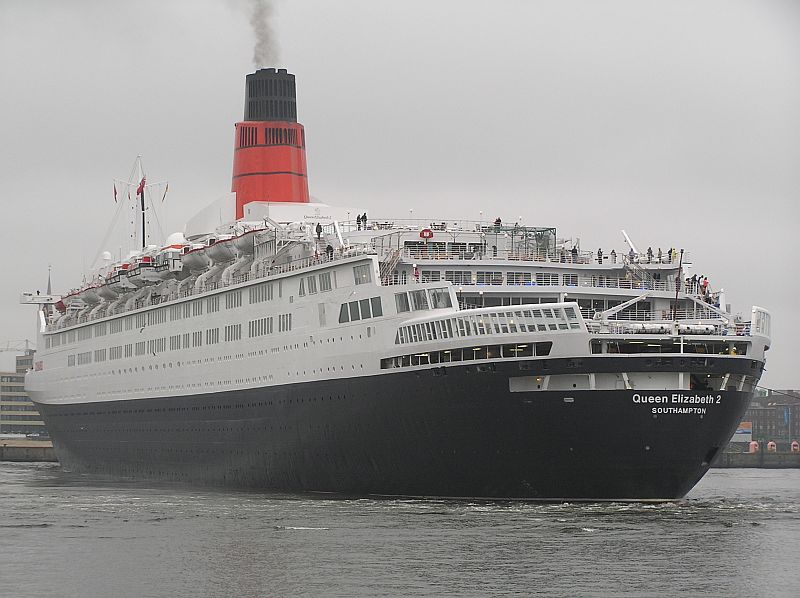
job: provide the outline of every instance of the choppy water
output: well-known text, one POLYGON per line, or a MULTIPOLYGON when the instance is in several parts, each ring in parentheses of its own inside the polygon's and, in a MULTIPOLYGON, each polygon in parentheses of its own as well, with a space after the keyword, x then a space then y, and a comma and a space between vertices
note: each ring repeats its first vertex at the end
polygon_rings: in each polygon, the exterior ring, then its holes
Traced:
POLYGON ((800 588, 800 470, 713 470, 683 502, 659 505, 478 503, 407 500, 344 500, 241 492, 207 491, 127 485, 105 485, 64 478, 53 465, 0 463, 0 597, 84 596, 135 597, 144 596, 572 596, 799 596, 800 588))

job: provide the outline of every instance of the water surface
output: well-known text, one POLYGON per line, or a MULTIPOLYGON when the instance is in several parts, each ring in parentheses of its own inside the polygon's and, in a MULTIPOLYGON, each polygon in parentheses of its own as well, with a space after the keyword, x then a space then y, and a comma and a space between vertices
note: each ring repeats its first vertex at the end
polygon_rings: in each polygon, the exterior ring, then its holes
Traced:
POLYGON ((713 469, 684 501, 664 504, 558 504, 348 499, 121 484, 111 485, 63 476, 55 465, 0 463, 0 597, 84 596, 138 597, 143 596, 602 596, 800 596, 800 470, 713 469))

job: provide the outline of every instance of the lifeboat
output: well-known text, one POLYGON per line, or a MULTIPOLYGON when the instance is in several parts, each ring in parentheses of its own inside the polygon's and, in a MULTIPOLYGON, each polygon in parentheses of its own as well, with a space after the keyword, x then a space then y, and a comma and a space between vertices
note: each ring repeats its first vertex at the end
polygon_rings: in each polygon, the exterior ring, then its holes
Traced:
POLYGON ((207 247, 207 255, 215 264, 224 263, 232 261, 238 257, 238 254, 235 243, 235 238, 231 237, 218 239, 207 247))
POLYGON ((188 268, 185 273, 182 257, 186 250, 191 248, 188 243, 184 242, 169 245, 161 249, 156 256, 156 266, 152 272, 156 281, 160 282, 172 278, 183 278, 184 274, 188 274, 188 268))
POLYGON ((99 286, 94 284, 86 287, 79 292, 79 296, 86 304, 91 305, 95 305, 103 300, 102 299, 98 292, 99 286))
POLYGON ((234 246, 239 253, 243 255, 252 255, 255 251, 255 243, 256 235, 267 229, 253 229, 233 238, 234 246))
POLYGON ((104 280, 102 284, 97 287, 97 291, 100 297, 104 299, 109 301, 114 300, 118 296, 118 292, 111 287, 109 283, 112 273, 109 273, 104 280))
POLYGON ((200 272, 206 270, 211 263, 209 258, 206 254, 206 246, 201 244, 185 246, 183 250, 182 260, 183 266, 194 272, 200 272))
POLYGON ((111 289, 117 292, 125 292, 137 288, 133 283, 128 280, 127 273, 130 268, 131 264, 126 262, 114 267, 109 278, 108 285, 111 289))

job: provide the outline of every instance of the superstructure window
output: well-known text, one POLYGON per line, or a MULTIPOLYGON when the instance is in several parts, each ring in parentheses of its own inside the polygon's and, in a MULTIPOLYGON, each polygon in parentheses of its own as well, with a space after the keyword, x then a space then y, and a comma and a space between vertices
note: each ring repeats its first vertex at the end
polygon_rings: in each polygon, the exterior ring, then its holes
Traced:
POLYGON ((410 305, 407 293, 404 292, 400 293, 396 293, 395 296, 397 313, 402 313, 410 311, 410 305))
POLYGON ((455 285, 472 285, 472 273, 469 271, 445 271, 445 280, 449 281, 455 285))
POLYGON ((559 285, 559 276, 557 273, 541 272, 536 272, 536 285, 559 285))
POLYGON ((374 297, 369 300, 371 301, 372 315, 374 317, 378 317, 383 315, 382 309, 381 298, 379 297, 374 297))
POLYGON ((252 304, 272 300, 273 298, 273 283, 260 283, 249 288, 249 302, 252 304))
POLYGON ((477 285, 503 285, 503 277, 502 272, 496 271, 477 271, 477 285))
POLYGON ((359 301, 354 301, 349 303, 349 311, 350 321, 356 321, 360 320, 360 316, 359 301))
POLYGON ((234 291, 230 291, 225 293, 225 305, 226 309, 231 309, 241 307, 242 303, 242 290, 236 290, 234 291))
POLYGON ((452 303, 450 295, 449 289, 445 288, 436 288, 430 290, 430 295, 431 307, 434 309, 447 308, 452 307, 452 303))
POLYGON ((331 276, 330 272, 319 273, 319 288, 321 292, 328 291, 332 290, 331 276))
POLYGON ((363 299, 342 304, 340 310, 339 319, 339 323, 346 323, 382 316, 382 306, 380 297, 371 297, 373 298, 363 299))
POLYGON ((531 272, 507 272, 507 285, 532 285, 532 276, 531 272))
POLYGON ((353 267, 354 277, 355 284, 357 285, 369 283, 373 280, 371 275, 372 271, 370 264, 365 264, 353 267))
POLYGON ((422 290, 416 291, 410 291, 409 295, 411 299, 411 303, 414 311, 421 310, 425 310, 429 309, 426 291, 422 290))

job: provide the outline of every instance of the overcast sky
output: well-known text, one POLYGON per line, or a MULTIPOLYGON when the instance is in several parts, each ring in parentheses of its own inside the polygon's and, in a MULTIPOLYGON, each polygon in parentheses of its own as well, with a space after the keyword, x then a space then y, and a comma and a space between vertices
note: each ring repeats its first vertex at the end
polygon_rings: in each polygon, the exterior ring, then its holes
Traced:
MULTIPOLYGON (((792 0, 647 1, 417 0, 276 0, 272 23, 281 66, 297 75, 299 119, 307 130, 310 193, 324 203, 364 206, 372 217, 428 214, 435 219, 522 216, 526 224, 557 227, 561 237, 580 237, 583 248, 626 251, 620 231, 623 227, 640 247, 686 248, 698 274, 708 274, 712 288, 724 287, 734 310, 747 316, 754 303, 773 313, 773 344, 763 385, 798 389, 798 229, 800 218, 800 3, 792 0)), ((2 214, 0 342, 35 337, 34 310, 17 305, 19 291, 44 288, 50 264, 55 292, 75 286, 98 250, 115 210, 111 180, 127 177, 137 153, 142 154, 149 181, 169 180, 165 211, 169 230, 181 230, 186 217, 230 190, 234 122, 242 118, 244 75, 253 70, 254 37, 245 0, 138 1, 134 2, 2 0, 0 7, 0 179, 2 214)))

